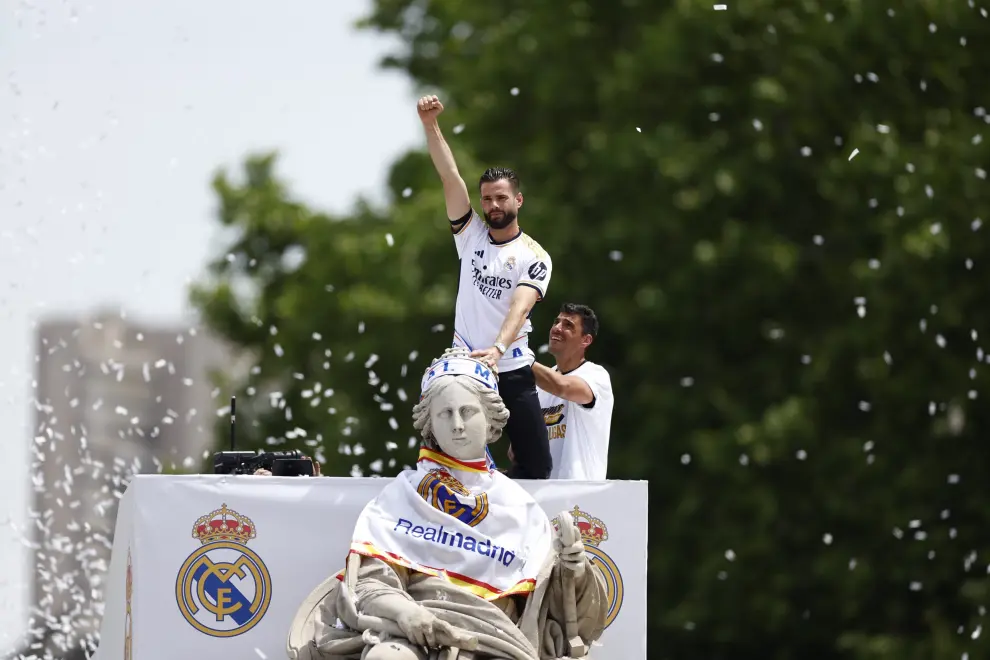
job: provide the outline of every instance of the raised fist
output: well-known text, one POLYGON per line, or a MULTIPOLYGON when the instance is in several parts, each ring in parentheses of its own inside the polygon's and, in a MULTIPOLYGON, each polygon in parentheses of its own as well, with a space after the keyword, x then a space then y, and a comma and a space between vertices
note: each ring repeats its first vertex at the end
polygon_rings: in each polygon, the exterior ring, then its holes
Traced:
POLYGON ((433 95, 430 95, 420 98, 417 104, 417 108, 419 116, 422 121, 434 121, 443 112, 444 108, 437 96, 433 95))

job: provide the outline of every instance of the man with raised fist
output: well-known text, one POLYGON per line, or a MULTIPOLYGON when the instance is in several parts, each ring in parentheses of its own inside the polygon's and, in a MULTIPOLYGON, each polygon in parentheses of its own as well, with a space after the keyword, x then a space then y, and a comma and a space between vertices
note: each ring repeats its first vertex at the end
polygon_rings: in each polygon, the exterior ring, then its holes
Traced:
POLYGON ((481 216, 473 209, 467 187, 437 121, 444 108, 437 96, 424 96, 418 102, 417 109, 426 134, 429 153, 443 186, 447 213, 460 263, 460 272, 455 311, 453 346, 467 348, 471 355, 498 372, 500 393, 511 415, 505 428, 514 459, 508 475, 514 478, 547 479, 552 467, 548 437, 536 388, 532 366, 536 357, 527 342, 532 327, 529 317, 533 306, 545 296, 551 278, 552 262, 546 251, 519 228, 518 213, 524 201, 517 175, 509 168, 491 168, 485 171, 479 181, 481 216))

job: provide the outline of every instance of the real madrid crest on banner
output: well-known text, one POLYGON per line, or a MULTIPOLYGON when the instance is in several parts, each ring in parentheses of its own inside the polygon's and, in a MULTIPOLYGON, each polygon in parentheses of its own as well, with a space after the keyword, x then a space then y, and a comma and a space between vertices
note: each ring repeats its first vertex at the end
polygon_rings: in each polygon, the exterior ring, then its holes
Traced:
POLYGON ((272 586, 269 572, 263 561, 247 544, 257 534, 252 520, 222 504, 221 508, 199 518, 193 526, 192 537, 199 540, 202 545, 187 558, 178 572, 175 589, 176 600, 181 614, 189 624, 204 634, 215 637, 232 637, 245 633, 259 623, 268 609, 271 599, 272 586))
POLYGON ((590 556, 591 561, 600 568, 605 578, 609 607, 605 623, 606 628, 614 621, 621 608, 623 600, 623 582, 620 570, 616 564, 599 546, 608 539, 608 531, 604 522, 582 511, 575 505, 571 513, 575 523, 579 530, 587 552, 590 556))

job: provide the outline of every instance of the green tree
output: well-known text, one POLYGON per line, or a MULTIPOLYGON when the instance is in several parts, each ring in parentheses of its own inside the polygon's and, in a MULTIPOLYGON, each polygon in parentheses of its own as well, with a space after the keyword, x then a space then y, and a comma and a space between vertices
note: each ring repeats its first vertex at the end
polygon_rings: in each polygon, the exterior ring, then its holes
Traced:
MULTIPOLYGON (((238 396, 239 440, 242 446, 275 449, 303 449, 325 464, 325 474, 394 473, 416 457, 409 447, 413 433, 408 411, 418 395, 418 381, 431 356, 438 354, 450 343, 450 314, 456 283, 453 249, 443 217, 434 208, 443 201, 440 191, 403 199, 401 192, 410 181, 407 175, 386 217, 362 202, 353 217, 337 218, 314 212, 293 199, 274 171, 275 154, 249 157, 240 182, 221 171, 212 184, 220 201, 219 220, 231 235, 231 243, 209 266, 209 275, 193 289, 192 297, 209 328, 244 354, 251 363, 245 378, 227 378, 226 387, 238 396), (449 268, 433 268, 437 262, 448 262, 449 268)), ((423 172, 422 156, 412 155, 394 166, 394 176, 423 172)), ((226 440, 226 421, 217 432, 226 440)))
MULTIPOLYGON (((990 330, 985 279, 987 216, 984 87, 990 48, 985 10, 958 3, 748 2, 715 12, 710 4, 657 2, 378 0, 364 26, 399 36, 403 47, 385 64, 405 71, 422 89, 441 89, 448 111, 442 116, 469 182, 476 163, 507 163, 521 172, 527 203, 522 222, 554 256, 554 283, 535 316, 537 344, 562 299, 587 302, 604 322, 592 357, 610 368, 616 393, 609 476, 651 481, 650 650, 657 658, 958 658, 990 655, 979 627, 987 606, 990 503, 986 357, 981 342, 990 330)), ((243 185, 217 177, 222 221, 239 235, 196 297, 211 328, 258 357, 251 408, 256 442, 306 429, 288 442, 324 444, 333 470, 396 458, 381 469, 390 474, 410 460, 408 412, 419 378, 426 361, 448 344, 455 276, 438 185, 424 156, 410 153, 392 168, 389 211, 361 210, 349 218, 328 218, 297 205, 274 177, 271 158, 249 160, 243 185), (312 406, 315 382, 333 383, 334 395, 312 406), (270 407, 265 389, 282 391, 285 409, 270 407), (337 448, 359 443, 366 453, 336 458, 337 448), (302 247, 308 256, 296 269, 284 256, 302 247)))

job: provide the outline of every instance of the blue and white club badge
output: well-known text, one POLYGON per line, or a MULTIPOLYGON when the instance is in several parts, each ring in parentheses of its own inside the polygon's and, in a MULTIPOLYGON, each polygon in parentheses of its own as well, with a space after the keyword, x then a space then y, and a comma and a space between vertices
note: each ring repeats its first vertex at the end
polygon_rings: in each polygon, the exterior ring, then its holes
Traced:
POLYGON ((269 571, 260 557, 246 544, 257 536, 254 522, 223 504, 221 508, 199 518, 193 526, 192 536, 202 543, 185 561, 178 572, 175 588, 176 601, 180 612, 187 622, 201 632, 212 637, 229 638, 245 633, 258 624, 266 613, 271 601, 272 583, 269 571))

